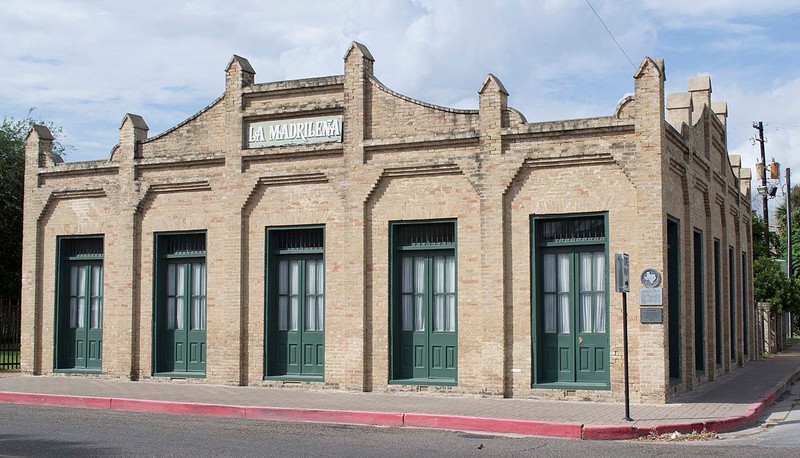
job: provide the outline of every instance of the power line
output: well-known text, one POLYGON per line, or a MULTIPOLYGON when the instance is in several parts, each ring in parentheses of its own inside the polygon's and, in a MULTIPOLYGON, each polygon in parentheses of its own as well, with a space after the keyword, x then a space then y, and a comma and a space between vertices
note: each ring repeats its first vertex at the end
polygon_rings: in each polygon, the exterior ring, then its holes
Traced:
POLYGON ((605 29, 611 38, 626 58, 634 69, 638 68, 636 66, 618 42, 603 20, 588 0, 585 0, 587 4, 591 9, 594 13, 605 29))

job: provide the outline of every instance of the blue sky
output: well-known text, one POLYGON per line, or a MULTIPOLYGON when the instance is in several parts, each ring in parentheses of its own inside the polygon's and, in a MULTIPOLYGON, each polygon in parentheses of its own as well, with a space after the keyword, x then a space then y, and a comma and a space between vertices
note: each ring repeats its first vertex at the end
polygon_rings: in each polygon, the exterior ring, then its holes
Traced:
MULTIPOLYGON (((610 115, 621 98, 633 91, 633 66, 614 43, 585 0, 507 1, 503 0, 273 1, 106 1, 0 0, 0 116, 24 117, 32 106, 34 115, 64 127, 65 142, 75 147, 68 161, 106 159, 118 139, 118 126, 127 111, 144 116, 153 136, 186 119, 220 95, 224 87, 224 68, 234 53, 248 58, 257 72, 256 82, 342 74, 343 55, 353 39, 365 44, 375 57, 375 75, 392 89, 418 99, 456 108, 477 108, 477 90, 488 72, 496 75, 510 92, 509 102, 532 122, 610 115)), ((800 179, 800 0, 673 0, 613 1, 589 0, 635 65, 646 56, 666 59, 667 92, 684 92, 689 76, 711 74, 714 101, 728 101, 729 151, 742 155, 743 166, 753 167, 759 148, 749 140, 756 134, 752 121, 766 122, 767 156, 796 171, 796 184, 800 179)))

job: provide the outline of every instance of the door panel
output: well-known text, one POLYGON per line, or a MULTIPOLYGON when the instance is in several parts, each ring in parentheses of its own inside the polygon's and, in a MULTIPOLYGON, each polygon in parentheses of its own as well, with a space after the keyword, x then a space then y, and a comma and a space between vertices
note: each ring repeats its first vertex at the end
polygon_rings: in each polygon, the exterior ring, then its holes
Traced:
POLYGON ((163 327, 160 332, 162 341, 159 372, 206 372, 206 265, 202 259, 167 261, 165 270, 166 275, 164 300, 160 304, 163 327))
POLYGON ((275 264, 277 268, 276 291, 275 296, 271 302, 271 312, 274 324, 274 362, 268 370, 271 375, 323 376, 324 372, 324 262, 321 255, 281 256, 275 264))
POLYGON ((63 318, 59 320, 62 350, 58 367, 62 369, 100 369, 102 358, 102 264, 98 262, 87 262, 69 262, 65 267, 65 277, 66 291, 64 296, 66 305, 61 311, 63 318))
POLYGON ((585 247, 546 248, 541 256, 540 301, 541 305, 542 357, 540 364, 540 382, 581 383, 602 383, 608 381, 607 364, 607 285, 605 255, 604 251, 585 247))
POLYGON ((442 251, 423 254, 407 254, 401 256, 399 277, 400 281, 398 341, 399 358, 393 375, 395 379, 430 379, 455 380, 457 373, 456 298, 456 273, 455 258, 451 251, 442 251), (409 357, 409 353, 413 353, 413 359, 409 357))

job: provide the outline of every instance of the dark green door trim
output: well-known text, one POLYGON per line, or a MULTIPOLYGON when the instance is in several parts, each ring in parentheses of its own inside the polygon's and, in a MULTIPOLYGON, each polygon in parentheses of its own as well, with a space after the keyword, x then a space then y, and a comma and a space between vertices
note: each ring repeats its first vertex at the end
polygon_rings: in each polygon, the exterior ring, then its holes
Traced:
POLYGON ((449 219, 389 222, 389 279, 390 311, 389 384, 434 385, 457 385, 457 340, 458 330, 457 307, 457 220, 449 219))
POLYGON ((308 381, 324 381, 325 339, 324 325, 325 319, 325 258, 324 251, 325 225, 305 225, 301 226, 283 226, 266 228, 265 278, 264 369, 264 379, 308 381))
POLYGON ((206 231, 155 233, 154 238, 153 341, 153 376, 205 377, 206 367, 207 341, 206 298, 207 292, 206 231))
POLYGON ((610 389, 609 348, 608 236, 608 213, 598 213, 543 215, 531 215, 530 223, 531 237, 531 271, 532 387, 560 389, 610 389), (563 287, 545 287, 545 271, 556 267, 545 267, 545 256, 553 256, 554 263, 563 262, 562 273, 568 273, 569 279, 560 277, 565 283, 563 287), (592 285, 584 284, 590 279, 585 275, 581 278, 581 263, 584 259, 603 264, 599 272, 594 264, 588 269, 584 266, 583 272, 592 272, 592 285), (545 314, 545 303, 547 294, 556 298, 554 309, 545 314), (589 297, 592 307, 581 309, 581 300, 586 305, 589 297), (590 319, 586 311, 590 308, 598 313, 590 319), (569 333, 565 332, 565 324, 569 329, 569 333), (544 323, 555 318, 555 322, 544 323))
POLYGON ((671 383, 678 383, 681 379, 681 334, 680 330, 681 316, 681 279, 680 224, 678 220, 673 218, 667 218, 667 278, 668 308, 668 320, 669 330, 668 334, 669 372, 671 383))
POLYGON ((99 372, 102 366, 103 277, 103 235, 92 235, 90 236, 62 236, 57 238, 56 273, 56 287, 54 369, 58 372, 99 372))
POLYGON ((705 307, 705 286, 704 281, 705 279, 703 239, 703 232, 696 228, 693 233, 694 253, 694 327, 695 338, 694 340, 695 350, 695 370, 699 372, 705 372, 705 315, 704 311, 705 307))

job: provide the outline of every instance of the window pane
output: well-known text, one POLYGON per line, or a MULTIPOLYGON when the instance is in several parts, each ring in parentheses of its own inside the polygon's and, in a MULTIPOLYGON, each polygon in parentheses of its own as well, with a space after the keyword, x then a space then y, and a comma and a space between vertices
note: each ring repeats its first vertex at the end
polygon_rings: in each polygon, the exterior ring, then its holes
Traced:
POLYGON ((202 328, 201 323, 201 302, 200 297, 195 296, 191 300, 191 319, 190 330, 197 330, 202 328))
POLYGON ((435 295, 434 298, 433 323, 433 331, 444 331, 444 311, 445 299, 443 295, 435 295))
POLYGON ((594 332, 599 333, 606 333, 606 312, 605 297, 605 293, 597 293, 595 296, 595 309, 594 328, 594 332))
POLYGON ((290 294, 294 295, 299 294, 300 290, 300 284, 299 286, 300 276, 300 261, 290 261, 289 283, 290 285, 290 294))
POLYGON ((90 328, 95 329, 100 328, 100 297, 92 297, 90 305, 90 328))
POLYGON ((549 333, 555 333, 557 328, 556 327, 557 318, 556 309, 556 294, 545 294, 544 299, 545 308, 544 306, 545 329, 544 332, 549 333))
POLYGON ((305 286, 306 294, 315 294, 317 290, 316 289, 316 280, 317 276, 316 269, 316 261, 312 260, 308 260, 306 263, 306 284, 305 286))
POLYGON ((77 315, 77 297, 70 297, 70 319, 69 324, 70 328, 77 328, 78 324, 77 315))
POLYGON ((436 256, 438 257, 434 257, 434 294, 439 293, 445 292, 445 282, 446 278, 445 273, 445 258, 441 256, 436 256))
POLYGON ((317 294, 324 294, 324 261, 318 260, 316 264, 317 268, 317 294))
POLYGON ((570 255, 566 254, 558 254, 558 292, 570 292, 570 255))
POLYGON ((570 334, 570 301, 568 295, 559 295, 559 309, 558 313, 559 323, 559 333, 570 334))
POLYGON ((447 276, 448 278, 447 283, 447 287, 446 291, 449 293, 455 293, 456 287, 456 273, 455 256, 447 256, 447 276))
POLYGON ((202 269, 203 265, 199 263, 193 263, 192 266, 192 294, 196 296, 203 294, 203 280, 202 269))
POLYGON ((294 331, 298 331, 298 318, 299 298, 296 296, 290 296, 289 321, 289 330, 294 331))
POLYGON ((306 330, 310 330, 312 331, 316 330, 316 305, 314 296, 307 296, 305 300, 305 321, 304 325, 306 330))
POLYGON ((277 325, 279 331, 284 331, 288 330, 288 298, 284 296, 278 297, 278 321, 277 325))
POLYGON ((594 291, 606 291, 605 266, 605 255, 602 253, 594 253, 594 272, 595 280, 594 291))
POLYGON ((180 330, 184 329, 185 314, 184 308, 185 300, 185 296, 176 296, 176 310, 175 325, 175 329, 180 330))
POLYGON ((425 290, 425 258, 419 257, 414 258, 415 262, 415 286, 414 293, 423 293, 425 290))
POLYGON ((85 328, 86 288, 87 266, 78 266, 78 278, 77 289, 78 293, 77 316, 77 328, 85 328))
POLYGON ((186 264, 180 264, 176 266, 176 308, 175 329, 182 330, 185 328, 185 320, 186 322, 185 311, 186 289, 185 284, 186 264))
POLYGON ((92 269, 91 294, 96 297, 101 295, 102 280, 101 275, 101 266, 93 266, 92 269))
POLYGON ((592 285, 592 270, 593 266, 592 261, 592 253, 580 253, 580 291, 582 292, 591 291, 592 285))
MULTIPOLYGON (((317 330, 321 331, 324 330, 324 296, 320 295, 317 299, 317 330)), ((321 285, 321 283, 318 284, 321 285)))
POLYGON ((413 296, 410 294, 404 294, 402 297, 402 331, 413 331, 413 296))
POLYGON ((278 292, 280 295, 284 295, 288 294, 288 261, 279 261, 278 270, 278 292))
POLYGON ((579 332, 583 333, 592 332, 592 320, 594 311, 592 305, 592 295, 589 293, 582 293, 580 296, 580 325, 579 332))
POLYGON ((552 292, 556 292, 556 258, 554 254, 546 254, 543 258, 543 264, 544 292, 550 293, 552 292))
POLYGON ((414 328, 415 331, 425 331, 425 317, 424 300, 424 296, 420 295, 415 295, 414 328))
POLYGON ((175 264, 171 264, 166 268, 168 269, 167 274, 167 296, 174 296, 176 292, 175 277, 175 264))
POLYGON ((447 296, 447 322, 446 331, 454 332, 456 327, 456 298, 454 294, 447 296))
POLYGON ((413 293, 413 261, 411 257, 406 257, 402 259, 402 286, 401 284, 402 293, 413 293))
POLYGON ((167 307, 166 314, 167 312, 166 321, 166 326, 168 330, 175 330, 175 297, 167 297, 167 307))

